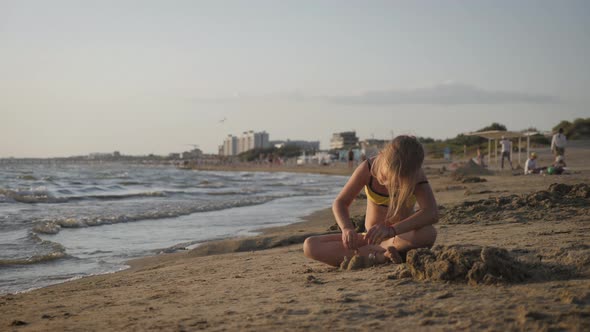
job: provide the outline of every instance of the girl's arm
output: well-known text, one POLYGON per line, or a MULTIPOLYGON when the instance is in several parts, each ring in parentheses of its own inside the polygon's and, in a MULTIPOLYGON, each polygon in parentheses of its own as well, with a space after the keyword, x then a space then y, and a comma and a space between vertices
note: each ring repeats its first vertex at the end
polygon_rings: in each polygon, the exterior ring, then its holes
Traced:
POLYGON ((365 184, 368 183, 370 172, 367 165, 367 161, 363 161, 356 169, 332 204, 332 209, 337 223, 341 228, 343 235, 343 243, 346 248, 351 249, 356 249, 357 243, 357 238, 354 226, 350 220, 349 208, 351 204, 362 189, 365 184))
POLYGON ((367 161, 363 161, 356 169, 349 179, 332 204, 332 210, 336 219, 336 221, 342 230, 347 229, 354 229, 354 226, 350 220, 349 211, 349 207, 362 189, 368 182, 370 174, 367 164, 367 161))
MULTIPOLYGON (((395 235, 404 233, 426 226, 431 225, 438 222, 438 207, 431 187, 429 183, 422 183, 416 185, 414 192, 415 197, 420 209, 409 217, 397 223, 392 226, 395 232, 395 235)), ((418 182, 427 181, 427 179, 422 169, 418 182)))

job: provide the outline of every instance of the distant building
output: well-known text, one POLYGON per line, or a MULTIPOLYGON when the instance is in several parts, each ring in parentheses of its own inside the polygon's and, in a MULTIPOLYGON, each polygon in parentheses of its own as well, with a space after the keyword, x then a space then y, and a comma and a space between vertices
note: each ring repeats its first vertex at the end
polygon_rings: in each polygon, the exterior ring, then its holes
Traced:
POLYGON ((253 149, 262 149, 270 147, 269 140, 269 135, 265 131, 259 132, 255 132, 251 130, 249 131, 245 131, 242 135, 239 140, 237 153, 239 154, 253 149))
POLYGON ((257 149, 261 149, 270 147, 269 140, 269 134, 264 131, 260 132, 255 132, 251 130, 243 132, 239 138, 230 134, 226 138, 224 141, 222 152, 220 148, 220 154, 226 156, 233 156, 250 150, 257 149))
POLYGON ((355 131, 351 131, 347 132, 333 133, 332 137, 330 141, 330 149, 334 150, 351 148, 357 146, 359 141, 355 131))
POLYGON ((269 140, 269 135, 267 132, 263 131, 255 134, 255 148, 268 148, 270 147, 269 140))
POLYGON ((222 155, 225 156, 233 156, 237 154, 238 152, 238 138, 230 134, 225 139, 223 145, 223 151, 222 155))

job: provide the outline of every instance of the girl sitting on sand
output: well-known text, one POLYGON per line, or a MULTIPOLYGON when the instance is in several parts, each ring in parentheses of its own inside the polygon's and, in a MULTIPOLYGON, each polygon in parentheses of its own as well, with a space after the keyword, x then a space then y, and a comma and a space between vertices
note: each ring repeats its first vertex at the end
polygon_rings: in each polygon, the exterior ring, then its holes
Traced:
POLYGON ((333 266, 339 266, 345 258, 357 255, 375 258, 376 263, 384 263, 388 258, 396 263, 401 263, 402 259, 399 253, 404 253, 411 249, 432 246, 436 240, 437 232, 432 225, 438 221, 438 207, 431 188, 421 167, 424 159, 424 149, 414 136, 398 136, 381 151, 379 155, 360 164, 350 178, 333 203, 333 214, 343 233, 309 237, 304 241, 304 254, 308 257, 333 266), (365 224, 367 233, 358 234, 350 220, 349 206, 364 187, 367 197, 365 224), (419 209, 415 212, 414 207, 417 202, 419 209))

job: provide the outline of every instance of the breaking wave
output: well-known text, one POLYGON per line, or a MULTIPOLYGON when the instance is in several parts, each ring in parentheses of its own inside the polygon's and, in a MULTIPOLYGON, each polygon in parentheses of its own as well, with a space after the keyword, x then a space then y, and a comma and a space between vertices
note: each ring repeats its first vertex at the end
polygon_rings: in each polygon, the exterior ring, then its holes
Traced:
POLYGON ((68 200, 65 198, 59 198, 55 197, 48 192, 44 187, 40 187, 29 190, 18 190, 4 189, 0 188, 0 201, 11 202, 16 202, 32 204, 37 203, 62 203, 68 200))
POLYGON ((225 202, 210 202, 206 204, 187 206, 180 206, 176 207, 170 206, 165 210, 148 211, 131 215, 100 216, 82 217, 66 217, 40 221, 35 223, 33 227, 34 232, 42 234, 57 234, 63 228, 75 228, 88 227, 137 221, 144 220, 160 219, 177 217, 196 213, 222 210, 241 207, 264 204, 276 199, 289 197, 302 196, 299 194, 282 194, 284 195, 264 196, 258 196, 225 202))
MULTIPOLYGON (((153 192, 146 192, 122 194, 87 195, 79 196, 63 196, 59 197, 53 195, 45 189, 41 188, 30 190, 21 190, 1 189, 0 187, 0 202, 16 202, 28 204, 47 203, 45 204, 60 203, 64 203, 83 200, 117 200, 133 198, 152 197, 164 197, 168 195, 166 193, 157 191, 153 192)), ((71 193, 71 191, 65 189, 58 191, 63 194, 71 193)))
POLYGON ((13 258, 8 258, 0 259, 0 266, 17 265, 28 265, 46 262, 56 260, 67 256, 65 248, 61 244, 54 242, 46 240, 42 240, 38 235, 34 234, 30 234, 30 238, 40 246, 46 252, 33 255, 25 257, 13 258))

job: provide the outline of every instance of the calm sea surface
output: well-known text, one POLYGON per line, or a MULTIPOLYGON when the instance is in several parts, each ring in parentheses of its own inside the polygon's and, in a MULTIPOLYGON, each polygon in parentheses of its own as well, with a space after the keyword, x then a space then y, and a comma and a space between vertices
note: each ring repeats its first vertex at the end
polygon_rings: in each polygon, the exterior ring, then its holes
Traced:
POLYGON ((345 182, 347 177, 309 174, 250 172, 212 172, 179 170, 171 167, 115 164, 98 165, 18 166, 0 166, 0 293, 16 292, 44 286, 87 275, 106 273, 124 269, 126 260, 192 246, 206 241, 228 237, 254 234, 256 229, 293 223, 314 211, 328 207, 345 182))

